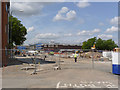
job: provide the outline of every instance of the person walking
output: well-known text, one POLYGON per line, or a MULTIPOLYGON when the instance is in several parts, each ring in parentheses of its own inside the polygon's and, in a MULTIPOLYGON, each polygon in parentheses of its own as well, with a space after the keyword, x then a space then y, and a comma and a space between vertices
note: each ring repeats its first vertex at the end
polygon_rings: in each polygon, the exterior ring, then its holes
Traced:
POLYGON ((75 52, 74 57, 76 63, 77 61, 77 54, 75 52))

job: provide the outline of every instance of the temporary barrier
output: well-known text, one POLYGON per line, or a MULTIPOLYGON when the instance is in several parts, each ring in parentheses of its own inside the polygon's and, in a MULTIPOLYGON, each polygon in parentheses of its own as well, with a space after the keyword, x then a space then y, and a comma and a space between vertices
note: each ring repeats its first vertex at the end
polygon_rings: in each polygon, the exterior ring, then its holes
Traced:
POLYGON ((112 52, 112 73, 115 74, 119 74, 120 76, 120 59, 119 61, 120 57, 120 53, 118 52, 112 52))
POLYGON ((105 51, 102 53, 103 57, 108 58, 109 58, 110 61, 112 57, 112 52, 110 51, 105 51))

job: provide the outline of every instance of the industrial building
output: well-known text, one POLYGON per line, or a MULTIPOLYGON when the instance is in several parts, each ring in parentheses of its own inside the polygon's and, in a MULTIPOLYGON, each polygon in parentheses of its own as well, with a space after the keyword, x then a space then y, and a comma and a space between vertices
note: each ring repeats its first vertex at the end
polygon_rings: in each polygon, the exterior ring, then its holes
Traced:
POLYGON ((52 45, 48 44, 43 44, 42 46, 44 51, 53 51, 57 52, 61 50, 65 50, 63 51, 68 50, 70 51, 71 50, 79 50, 83 47, 79 45, 68 45, 56 44, 52 45))

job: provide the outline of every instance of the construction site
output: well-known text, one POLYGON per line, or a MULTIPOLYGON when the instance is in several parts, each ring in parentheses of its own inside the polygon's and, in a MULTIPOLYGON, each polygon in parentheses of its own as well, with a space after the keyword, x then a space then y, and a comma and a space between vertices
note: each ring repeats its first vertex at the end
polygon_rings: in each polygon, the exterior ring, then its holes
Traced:
POLYGON ((3 88, 22 88, 20 87, 27 88, 72 88, 112 88, 117 89, 118 87, 118 75, 114 74, 112 70, 112 62, 109 55, 105 57, 103 57, 103 54, 99 52, 95 51, 84 52, 78 53, 77 62, 75 62, 74 58, 73 53, 68 52, 60 53, 56 53, 52 54, 43 52, 39 52, 39 53, 34 51, 34 52, 35 53, 31 52, 32 56, 27 53, 26 55, 21 55, 21 54, 13 56, 13 60, 11 60, 7 67, 3 67, 2 78, 3 78, 2 82, 3 88))
POLYGON ((9 89, 12 90, 16 89, 17 90, 21 89, 25 90, 46 89, 50 89, 54 90, 59 89, 92 89, 103 89, 118 90, 120 83, 120 45, 118 25, 118 10, 120 6, 118 2, 88 2, 88 0, 73 1, 69 2, 65 0, 45 0, 44 2, 40 0, 35 1, 31 0, 19 1, 21 0, 2 0, 0 3, 0 56, 0 88, 3 90, 9 89))

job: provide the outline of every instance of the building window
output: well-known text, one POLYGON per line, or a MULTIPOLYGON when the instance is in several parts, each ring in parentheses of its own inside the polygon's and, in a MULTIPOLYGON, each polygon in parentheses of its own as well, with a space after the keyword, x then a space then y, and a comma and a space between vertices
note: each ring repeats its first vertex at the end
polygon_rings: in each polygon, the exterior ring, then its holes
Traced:
POLYGON ((6 3, 6 13, 8 11, 8 7, 6 3))

